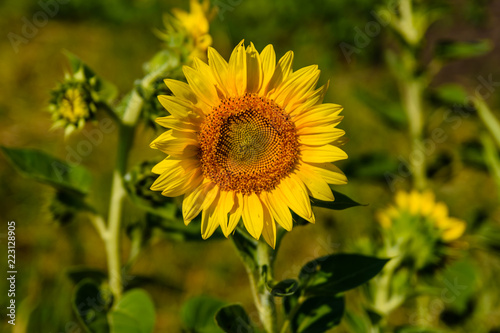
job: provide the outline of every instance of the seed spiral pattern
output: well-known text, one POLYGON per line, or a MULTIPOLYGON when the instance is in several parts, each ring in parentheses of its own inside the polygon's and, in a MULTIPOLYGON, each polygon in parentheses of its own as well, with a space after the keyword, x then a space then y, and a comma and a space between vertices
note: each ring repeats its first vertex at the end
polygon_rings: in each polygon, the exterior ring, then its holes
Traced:
POLYGON ((204 175, 212 180, 224 191, 233 191, 245 194, 257 193, 274 189, 294 168, 298 158, 299 146, 295 126, 283 109, 272 100, 252 94, 246 94, 240 97, 224 99, 219 106, 215 107, 202 123, 199 135, 201 167, 204 175))

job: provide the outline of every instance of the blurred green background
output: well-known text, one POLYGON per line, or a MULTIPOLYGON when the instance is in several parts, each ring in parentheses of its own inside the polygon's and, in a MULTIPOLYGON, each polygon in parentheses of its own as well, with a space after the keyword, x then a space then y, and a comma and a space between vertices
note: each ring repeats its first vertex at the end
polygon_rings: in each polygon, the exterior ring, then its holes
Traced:
MULTIPOLYGON (((326 101, 344 105, 342 127, 350 140, 345 147, 350 159, 338 164, 349 178, 349 184, 336 189, 369 206, 334 212, 318 209, 316 226, 297 227, 286 237, 277 261, 276 278, 283 279, 296 276, 301 266, 312 258, 329 253, 350 250, 358 238, 375 235, 374 213, 391 202, 393 194, 384 176, 386 172, 397 174, 402 159, 408 160, 410 144, 404 123, 388 122, 379 111, 387 103, 399 100, 397 88, 384 63, 383 52, 395 44, 389 30, 383 27, 348 63, 339 45, 343 42, 353 45, 368 22, 374 21, 373 10, 387 5, 381 1, 219 0, 221 9, 211 24, 212 45, 227 59, 233 47, 242 39, 254 42, 259 51, 271 42, 279 57, 289 50, 295 51, 294 69, 317 63, 322 71, 320 83, 331 82, 326 101), (368 108, 366 90, 378 97, 368 108)), ((61 51, 65 49, 77 55, 104 78, 115 83, 123 94, 131 88, 134 80, 143 76, 142 64, 160 49, 160 42, 151 31, 162 27, 161 14, 175 7, 188 9, 188 1, 131 0, 123 1, 71 0, 59 5, 57 13, 16 51, 8 37, 10 31, 21 36, 25 18, 30 21, 42 8, 38 2, 25 0, 3 0, 0 4, 0 74, 0 145, 41 149, 63 159, 82 137, 77 135, 64 142, 61 130, 50 131, 51 119, 47 109, 51 89, 61 80, 68 65, 61 51)), ((48 209, 53 189, 22 177, 0 156, 0 213, 3 229, 0 233, 3 254, 6 248, 7 221, 16 220, 17 306, 17 324, 12 332, 78 332, 70 327, 76 321, 70 306, 73 284, 66 274, 68 267, 85 266, 107 270, 103 244, 85 217, 64 226, 54 222, 48 209)), ((182 303, 194 295, 209 294, 230 302, 240 302, 255 316, 246 274, 229 240, 178 242, 159 234, 140 256, 131 273, 149 277, 144 286, 153 297, 157 308, 157 332, 177 332, 181 330, 180 311, 182 303)), ((473 234, 486 223, 499 226, 500 216, 497 188, 483 161, 479 136, 484 127, 475 115, 463 119, 457 130, 443 120, 443 110, 430 103, 426 107, 426 131, 441 127, 449 137, 429 155, 428 176, 438 199, 447 203, 452 216, 468 221, 468 234, 473 234)), ((500 1, 449 0, 428 2, 443 9, 444 18, 433 24, 426 35, 428 42, 422 57, 430 57, 436 41, 444 38, 465 41, 488 38, 496 45, 500 45, 500 1)), ((494 82, 500 81, 499 48, 495 47, 491 52, 481 57, 451 62, 436 76, 430 87, 448 83, 460 83, 472 91, 480 84, 478 77, 492 76, 494 82)), ((112 133, 84 159, 83 164, 97 175, 92 197, 104 211, 114 162, 114 147, 117 133, 112 133)), ((158 153, 149 149, 149 143, 158 134, 146 127, 141 129, 133 150, 131 165, 158 153)), ((478 268, 500 273, 500 259, 490 248, 471 251, 468 255, 478 268)), ((490 328, 500 329, 499 311, 483 315, 490 328)), ((0 309, 7 307, 6 282, 3 278, 0 283, 0 309)), ((499 108, 500 94, 496 90, 487 102, 494 110, 499 108)), ((472 288, 491 288, 494 283, 483 276, 472 288)), ((397 314, 394 322, 407 323, 412 315, 407 310, 397 314)), ((457 331, 472 332, 473 328, 460 321, 457 331)), ((2 314, 1 331, 8 332, 11 328, 2 314)), ((411 180, 407 178, 400 188, 409 188, 411 180)), ((349 301, 355 306, 356 295, 354 291, 349 301)), ((348 331, 343 325, 334 331, 348 331)), ((498 296, 500 288, 491 291, 498 296)), ((132 211, 127 218, 135 218, 132 211)))

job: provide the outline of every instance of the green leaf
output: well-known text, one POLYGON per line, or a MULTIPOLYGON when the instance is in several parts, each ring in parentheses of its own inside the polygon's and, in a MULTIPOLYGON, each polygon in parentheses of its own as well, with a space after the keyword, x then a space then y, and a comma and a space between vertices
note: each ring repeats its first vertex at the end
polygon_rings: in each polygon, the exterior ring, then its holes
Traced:
POLYGON ((223 331, 227 333, 254 332, 253 326, 245 310, 241 305, 237 304, 232 304, 234 305, 229 305, 222 308, 216 313, 215 319, 217 324, 223 331))
POLYGON ((344 312, 344 298, 342 297, 317 296, 317 297, 308 298, 300 305, 297 311, 291 320, 292 333, 313 333, 324 332, 339 324, 344 312))
POLYGON ((300 271, 299 278, 302 283, 305 290, 306 294, 323 295, 334 295, 356 287, 365 283, 379 273, 388 261, 388 259, 382 259, 354 254, 336 254, 318 258, 307 263, 300 271))
POLYGON ((464 105, 464 103, 468 101, 468 95, 465 89, 460 85, 451 83, 453 84, 445 84, 440 86, 436 88, 434 93, 436 98, 440 101, 448 105, 464 105))
POLYGON ((462 260, 454 263, 445 269, 442 280, 442 290, 440 296, 447 301, 449 307, 455 311, 460 315, 463 315, 467 308, 468 303, 477 291, 478 275, 478 266, 469 260, 462 260))
POLYGON ((484 55, 492 50, 492 45, 491 41, 487 40, 483 40, 467 42, 460 42, 449 40, 444 40, 439 42, 436 46, 435 51, 435 56, 444 60, 449 60, 464 59, 484 55))
POLYGON ((90 280, 82 280, 76 287, 72 302, 73 308, 80 322, 87 332, 96 333, 109 333, 109 326, 107 317, 108 303, 100 289, 99 286, 90 280))
POLYGON ((10 162, 22 175, 50 185, 58 189, 76 192, 77 193, 86 194, 89 189, 91 181, 90 173, 84 168, 80 166, 72 166, 67 163, 38 150, 0 147, 10 162))
POLYGON ((333 196, 334 194, 335 200, 333 201, 324 201, 312 198, 311 199, 311 205, 316 207, 320 207, 335 210, 341 210, 353 207, 359 206, 363 206, 363 205, 353 200, 347 196, 343 194, 336 191, 332 190, 333 196))
POLYGON ((155 321, 155 308, 152 300, 148 293, 141 289, 133 289, 124 294, 113 310, 110 314, 110 324, 111 328, 110 333, 148 333, 153 332, 155 321))
POLYGON ((290 296, 294 294, 297 290, 299 288, 299 284, 297 280, 293 279, 287 279, 282 281, 281 281, 274 285, 271 289, 271 294, 274 296, 282 297, 286 296, 290 296))
POLYGON ((357 98, 358 99, 374 112, 375 115, 379 116, 383 120, 389 125, 395 128, 399 129, 407 125, 407 119, 406 114, 400 103, 396 101, 384 98, 380 98, 374 95, 373 93, 361 88, 357 88, 354 93, 357 98))
POLYGON ((54 220, 59 222, 64 225, 73 221, 78 212, 83 211, 89 212, 96 213, 95 209, 85 202, 85 197, 83 194, 66 191, 58 190, 55 195, 52 199, 49 208, 50 211, 54 220))
POLYGON ((190 299, 184 303, 181 309, 181 315, 180 313, 181 320, 185 327, 187 329, 191 332, 202 333, 219 333, 223 332, 217 325, 215 321, 215 316, 220 309, 226 305, 226 303, 220 300, 207 296, 199 296, 190 299))

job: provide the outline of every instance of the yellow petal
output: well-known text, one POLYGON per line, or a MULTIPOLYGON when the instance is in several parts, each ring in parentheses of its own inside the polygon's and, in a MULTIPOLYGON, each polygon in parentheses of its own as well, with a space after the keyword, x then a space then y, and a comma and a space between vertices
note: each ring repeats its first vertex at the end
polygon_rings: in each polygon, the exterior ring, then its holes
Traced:
POLYGON ((263 78, 262 69, 261 59, 259 54, 255 48, 253 43, 250 43, 246 50, 247 77, 247 93, 255 93, 259 91, 261 87, 263 78))
POLYGON ((335 141, 345 134, 345 131, 336 128, 330 132, 313 134, 307 135, 300 135, 298 139, 299 143, 306 145, 313 146, 320 146, 325 145, 331 143, 335 141))
POLYGON ((288 206, 297 214, 311 223, 315 222, 314 216, 311 209, 310 200, 307 193, 305 186, 299 178, 294 174, 290 174, 288 178, 283 179, 275 190, 281 197, 288 206))
POLYGON ((421 204, 421 197, 420 192, 416 191, 417 190, 412 190, 410 194, 409 203, 409 212, 414 215, 416 215, 419 213, 421 204))
POLYGON ((344 173, 336 166, 331 163, 308 163, 309 166, 329 184, 340 185, 347 184, 347 179, 344 173))
POLYGON ((402 191, 398 191, 395 196, 395 201, 397 206, 403 209, 408 209, 409 205, 409 196, 406 192, 402 191))
POLYGON ((168 128, 177 129, 175 130, 190 132, 195 132, 199 131, 199 126, 196 124, 191 122, 183 121, 177 119, 173 116, 169 116, 165 117, 160 117, 155 120, 159 125, 168 128))
POLYGON ((274 249, 275 249, 276 243, 276 225, 270 212, 268 208, 264 202, 262 202, 263 212, 263 226, 262 237, 263 235, 265 241, 274 249))
POLYGON ((202 182, 204 178, 202 172, 200 168, 196 168, 180 178, 179 179, 175 179, 167 185, 163 191, 162 190, 162 195, 169 197, 176 197, 184 194, 189 192, 195 188, 197 188, 202 182))
POLYGON ((226 237, 233 231, 228 231, 228 215, 231 211, 234 205, 234 192, 230 191, 220 191, 220 197, 218 206, 218 210, 217 214, 222 216, 219 217, 220 221, 220 225, 223 232, 226 237))
POLYGON ((336 120, 338 116, 343 109, 341 105, 330 103, 324 103, 326 104, 315 105, 304 111, 300 114, 294 117, 293 119, 297 127, 303 127, 316 125, 320 121, 326 118, 330 120, 336 120))
POLYGON ((217 195, 212 204, 207 208, 203 209, 202 213, 201 228, 201 234, 203 239, 207 239, 212 235, 219 225, 218 217, 216 213, 217 211, 217 206, 219 195, 217 195))
POLYGON ((330 188, 324 179, 320 176, 315 173, 306 163, 301 164, 297 173, 298 176, 306 186, 308 190, 308 194, 314 198, 321 200, 328 201, 333 201, 334 197, 330 188))
POLYGON ((192 90, 189 85, 184 82, 170 79, 165 79, 164 82, 172 93, 177 97, 191 102, 194 105, 198 103, 196 96, 192 90))
POLYGON ((244 224, 249 233, 256 239, 260 239, 259 238, 262 232, 263 226, 263 210, 261 202, 257 195, 253 192, 252 194, 243 196, 243 210, 242 215, 244 224))
POLYGON ((158 141, 154 141, 150 144, 152 148, 158 149, 167 154, 175 158, 180 159, 190 159, 196 157, 199 152, 198 142, 193 140, 181 139, 163 140, 161 135, 158 139, 161 139, 158 141))
POLYGON ((278 104, 285 106, 289 103, 292 98, 296 98, 299 102, 305 100, 305 93, 314 87, 318 81, 320 72, 317 65, 313 65, 302 68, 297 71, 290 74, 282 84, 276 88, 275 92, 270 95, 271 98, 275 99, 278 104))
POLYGON ((294 116, 293 117, 301 115, 312 107, 317 105, 321 105, 321 104, 328 89, 329 85, 329 80, 327 83, 314 91, 307 93, 305 101, 296 103, 291 103, 288 107, 290 116, 294 116))
POLYGON ((182 209, 184 221, 186 225, 200 213, 204 206, 211 205, 215 197, 218 192, 218 187, 213 183, 208 181, 199 186, 190 192, 185 194, 184 199, 182 205, 182 209))
POLYGON ((293 59, 294 55, 292 51, 288 51, 279 61, 276 67, 272 77, 267 87, 265 92, 271 92, 281 84, 288 76, 292 71, 292 67, 293 59))
POLYGON ((316 147, 302 145, 300 149, 301 149, 301 157, 304 162, 311 163, 322 163, 333 162, 345 159, 347 159, 347 154, 343 150, 338 147, 333 145, 315 146, 316 147))
POLYGON ((432 217, 436 220, 438 224, 442 221, 446 220, 447 219, 449 215, 448 211, 448 207, 442 202, 437 202, 432 213, 432 217))
POLYGON ((246 92, 247 86, 247 70, 246 53, 243 39, 235 48, 232 53, 230 57, 229 64, 229 86, 231 86, 233 91, 235 91, 237 96, 242 96, 246 92))
POLYGON ((305 124, 303 123, 297 126, 297 133, 300 135, 314 134, 323 133, 327 133, 333 130, 340 123, 344 116, 336 116, 338 117, 333 117, 319 118, 318 117, 316 121, 307 123, 305 124))
POLYGON ((291 231, 293 226, 293 222, 292 217, 290 210, 283 199, 280 191, 275 191, 271 192, 261 192, 261 200, 263 197, 263 202, 267 203, 267 206, 272 214, 273 217, 276 222, 287 231, 291 231))
POLYGON ((220 101, 215 87, 212 83, 211 78, 194 69, 187 66, 183 66, 183 71, 187 81, 193 91, 196 95, 198 99, 202 101, 208 105, 213 107, 218 105, 220 101))
MULTIPOLYGON (((229 95, 228 86, 229 88, 228 79, 228 64, 222 56, 213 48, 209 46, 208 51, 209 66, 212 68, 212 73, 216 80, 219 88, 225 95, 229 95)), ((232 94, 236 94, 235 90, 232 94)))
POLYGON ((195 166, 197 164, 188 164, 183 161, 179 161, 179 163, 173 167, 167 170, 159 176, 151 186, 151 190, 156 191, 162 191, 173 186, 178 186, 178 184, 186 181, 186 178, 190 176, 194 171, 200 169, 195 166))
POLYGON ((263 77, 262 86, 260 95, 263 95, 267 89, 267 87, 274 73, 276 66, 276 55, 273 46, 269 43, 263 50, 260 55, 262 63, 262 67, 263 77))
POLYGON ((183 132, 175 130, 168 130, 162 134, 152 142, 150 143, 150 147, 154 149, 158 149, 174 157, 179 158, 190 158, 196 156, 199 150, 199 143, 197 137, 195 133, 187 132, 183 132))
POLYGON ((449 220, 447 223, 447 228, 443 231, 442 236, 443 241, 448 242, 452 241, 457 239, 463 235, 466 229, 466 224, 464 221, 454 218, 449 218, 449 220))
POLYGON ((243 197, 240 193, 236 193, 233 199, 234 199, 234 204, 232 209, 229 214, 229 220, 225 235, 227 237, 232 233, 238 224, 242 216, 243 206, 243 197))
POLYGON ((434 194, 430 191, 426 191, 422 193, 421 198, 420 214, 424 216, 429 216, 432 212, 434 208, 435 204, 435 198, 434 194))

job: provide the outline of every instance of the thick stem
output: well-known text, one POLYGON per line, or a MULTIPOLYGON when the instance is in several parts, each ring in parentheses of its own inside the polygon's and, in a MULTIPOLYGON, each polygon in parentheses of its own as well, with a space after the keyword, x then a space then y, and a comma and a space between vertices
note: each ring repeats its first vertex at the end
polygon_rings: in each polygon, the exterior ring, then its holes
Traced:
POLYGON ((122 182, 122 177, 119 171, 115 170, 113 174, 113 178, 112 193, 110 203, 107 233, 107 237, 105 241, 108 266, 108 272, 110 288, 116 300, 120 299, 122 292, 122 278, 120 254, 120 230, 122 215, 122 208, 125 195, 122 182))
POLYGON ((425 188, 426 184, 426 152, 423 148, 422 135, 423 137, 423 105, 422 107, 423 91, 421 81, 416 78, 413 78, 409 81, 402 82, 402 98, 405 110, 407 114, 409 122, 409 129, 412 146, 409 160, 414 178, 414 187, 421 190, 425 188))
POLYGON ((260 320, 267 333, 277 333, 277 321, 275 304, 273 297, 266 287, 266 280, 271 280, 273 273, 273 251, 264 241, 256 241, 245 236, 246 235, 237 232, 232 238, 234 244, 244 264, 249 277, 250 286, 255 305, 258 311, 260 320))
POLYGON ((126 192, 123 182, 123 177, 126 171, 129 152, 133 142, 135 125, 143 105, 143 101, 139 94, 134 90, 120 125, 117 156, 115 169, 113 175, 107 230, 105 239, 105 243, 108 266, 108 276, 111 291, 117 302, 121 297, 123 288, 122 281, 120 241, 123 204, 126 196, 126 192))
POLYGON ((273 273, 273 255, 271 247, 266 243, 260 240, 257 245, 257 258, 259 269, 258 285, 252 290, 257 290, 258 295, 254 295, 254 298, 258 298, 258 309, 260 318, 265 328, 268 333, 273 333, 277 332, 277 322, 276 309, 273 297, 266 287, 266 282, 261 273, 265 266, 267 269, 267 279, 271 280, 273 273))

